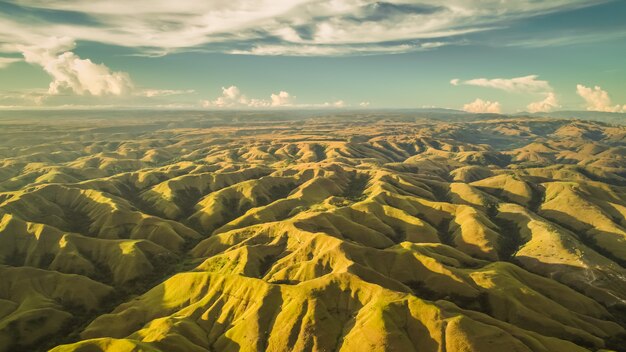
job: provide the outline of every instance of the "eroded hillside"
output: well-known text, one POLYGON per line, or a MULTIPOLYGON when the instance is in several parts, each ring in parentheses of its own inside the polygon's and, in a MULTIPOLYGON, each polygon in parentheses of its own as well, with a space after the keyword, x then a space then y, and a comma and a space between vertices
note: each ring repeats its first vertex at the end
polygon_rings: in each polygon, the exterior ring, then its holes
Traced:
POLYGON ((590 122, 541 118, 481 119, 459 122, 354 118, 244 122, 195 118, 2 121, 0 147, 0 351, 228 351, 570 351, 626 350, 626 128, 590 122))

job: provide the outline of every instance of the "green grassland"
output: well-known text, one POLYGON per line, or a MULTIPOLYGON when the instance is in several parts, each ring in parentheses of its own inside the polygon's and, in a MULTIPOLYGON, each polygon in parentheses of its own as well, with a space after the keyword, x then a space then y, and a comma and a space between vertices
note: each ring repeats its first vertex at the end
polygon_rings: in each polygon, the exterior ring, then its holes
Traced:
POLYGON ((0 352, 27 351, 125 352, 288 351, 539 351, 552 352, 626 350, 626 127, 598 122, 537 117, 480 116, 461 120, 352 115, 317 117, 309 115, 286 119, 249 114, 208 116, 183 112, 136 118, 129 112, 83 118, 75 112, 68 118, 0 119, 0 352))

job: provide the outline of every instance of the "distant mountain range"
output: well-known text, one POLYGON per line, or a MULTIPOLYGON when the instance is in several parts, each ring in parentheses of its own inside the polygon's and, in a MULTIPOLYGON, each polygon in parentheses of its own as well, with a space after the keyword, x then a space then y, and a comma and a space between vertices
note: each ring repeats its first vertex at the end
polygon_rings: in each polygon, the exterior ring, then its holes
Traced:
POLYGON ((538 113, 522 112, 511 114, 472 113, 460 110, 441 108, 419 108, 417 109, 359 109, 355 110, 347 109, 336 110, 322 109, 276 110, 161 110, 139 109, 83 110, 0 110, 0 119, 4 120, 39 119, 65 119, 69 118, 82 119, 109 119, 121 118, 126 119, 131 111, 133 117, 157 119, 168 118, 185 115, 188 119, 190 115, 203 120, 208 118, 212 120, 236 122, 247 120, 272 120, 276 121, 305 119, 322 117, 331 118, 355 117, 371 119, 386 119, 406 121, 412 121, 416 119, 429 119, 459 121, 491 119, 495 116, 504 118, 535 117, 548 117, 564 119, 576 119, 598 121, 615 124, 626 124, 626 113, 617 113, 594 111, 559 111, 538 113))
POLYGON ((560 118, 574 118, 579 119, 599 121, 611 123, 626 124, 626 113, 614 113, 610 112, 590 111, 554 111, 556 112, 542 113, 536 113, 532 114, 528 113, 522 113, 519 115, 532 116, 540 116, 560 118))

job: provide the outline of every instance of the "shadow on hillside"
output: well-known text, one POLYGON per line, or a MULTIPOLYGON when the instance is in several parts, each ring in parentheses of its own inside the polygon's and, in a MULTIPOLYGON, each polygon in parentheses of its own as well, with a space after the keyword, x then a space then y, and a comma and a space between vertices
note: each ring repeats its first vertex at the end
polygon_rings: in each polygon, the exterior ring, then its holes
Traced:
MULTIPOLYGON (((626 304, 620 302, 616 297, 619 297, 620 293, 626 292, 624 287, 615 289, 601 285, 595 279, 588 282, 580 279, 589 276, 588 270, 580 267, 563 264, 555 264, 543 262, 535 258, 523 256, 518 256, 517 260, 520 266, 532 273, 555 280, 560 283, 600 303, 606 308, 610 315, 603 318, 613 321, 617 323, 626 329, 626 304), (605 302, 598 300, 599 295, 607 299, 605 302), (608 300, 614 301, 614 304, 608 304, 608 300)), ((626 351, 626 332, 605 339, 606 348, 617 351, 626 351)), ((608 277, 605 278, 610 284, 613 280, 608 277)))
MULTIPOLYGON (((173 306, 167 303, 167 299, 172 299, 172 292, 166 291, 181 289, 177 287, 168 288, 162 283, 145 292, 143 295, 134 298, 126 297, 124 302, 118 305, 108 313, 97 315, 90 325, 81 327, 81 334, 73 334, 71 339, 65 338, 60 343, 74 343, 81 340, 107 337, 118 339, 123 339, 148 326, 154 320, 172 315, 191 304, 187 302, 180 306, 173 306), (160 302, 160 310, 154 312, 155 302, 160 302), (142 308, 141 301, 148 310, 142 308)), ((168 331, 160 331, 164 337, 148 344, 165 351, 179 348, 187 344, 209 350, 239 351, 241 346, 223 334, 233 326, 215 321, 209 324, 202 324, 203 320, 206 323, 206 317, 196 317, 192 315, 183 319, 189 324, 183 324, 159 325, 168 329, 168 331), (195 338, 189 332, 198 329, 203 329, 207 337, 214 336, 208 343, 202 343, 202 339, 195 338), (188 325, 193 325, 193 329, 188 325)), ((96 346, 90 346, 90 351, 103 352, 106 350, 96 346)), ((208 293, 210 284, 208 282, 202 289, 201 295, 208 293)), ((58 344, 48 344, 49 348, 58 344)), ((182 318, 172 318, 177 321, 182 318)), ((216 315, 211 316, 217 320, 216 315)), ((206 309, 213 307, 209 305, 206 309)))
POLYGON ((623 268, 626 268, 626 259, 620 258, 608 248, 601 246, 596 239, 603 236, 618 237, 615 233, 604 231, 596 231, 597 233, 593 234, 589 234, 589 230, 593 229, 594 227, 569 214, 556 210, 542 210, 541 215, 547 219, 572 233, 585 245, 600 254, 614 262, 623 268))

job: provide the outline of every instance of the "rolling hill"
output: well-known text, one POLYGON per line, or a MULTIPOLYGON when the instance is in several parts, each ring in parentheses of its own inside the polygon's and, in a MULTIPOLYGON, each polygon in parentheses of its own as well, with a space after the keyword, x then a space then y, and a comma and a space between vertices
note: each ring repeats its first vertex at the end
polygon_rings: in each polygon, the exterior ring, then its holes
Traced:
POLYGON ((128 351, 548 351, 626 351, 626 126, 547 117, 481 116, 431 119, 407 114, 343 114, 318 117, 312 112, 293 118, 231 113, 208 115, 187 113, 133 116, 133 111, 106 116, 33 118, 3 117, 0 127, 0 351, 128 351))

